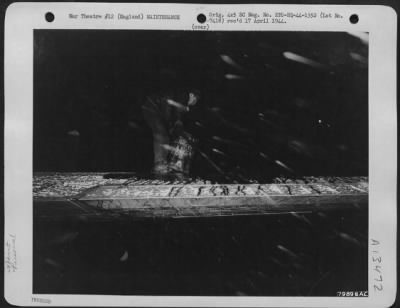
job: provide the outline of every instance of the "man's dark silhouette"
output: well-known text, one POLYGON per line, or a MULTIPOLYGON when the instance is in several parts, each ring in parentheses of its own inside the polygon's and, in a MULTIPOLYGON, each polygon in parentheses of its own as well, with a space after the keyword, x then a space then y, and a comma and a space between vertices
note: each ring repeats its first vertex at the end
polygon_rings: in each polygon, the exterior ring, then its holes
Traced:
POLYGON ((184 90, 177 94, 171 93, 166 93, 147 96, 145 101, 142 106, 142 109, 145 120, 151 129, 153 138, 153 150, 154 158, 153 173, 156 175, 164 175, 172 173, 181 176, 189 175, 190 165, 194 152, 193 148, 195 141, 193 137, 185 128, 185 119, 190 113, 192 108, 199 102, 200 96, 198 90, 184 90))

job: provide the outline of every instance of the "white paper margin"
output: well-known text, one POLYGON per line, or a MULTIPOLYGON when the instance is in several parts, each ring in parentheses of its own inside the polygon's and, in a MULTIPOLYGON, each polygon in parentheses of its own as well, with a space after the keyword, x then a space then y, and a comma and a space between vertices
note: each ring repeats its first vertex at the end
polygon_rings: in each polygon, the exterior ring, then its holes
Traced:
POLYGON ((5 298, 10 304, 28 306, 162 306, 224 306, 279 307, 388 307, 394 302, 396 293, 396 203, 397 157, 396 82, 396 52, 397 14, 392 8, 383 6, 323 5, 247 5, 170 4, 41 3, 14 3, 7 8, 5 24, 5 218, 5 243, 14 240, 18 269, 14 272, 5 272, 5 298), (294 20, 286 24, 252 24, 212 25, 209 30, 288 31, 344 31, 369 33, 369 239, 369 298, 335 297, 258 297, 140 296, 76 295, 32 295, 32 191, 33 59, 33 29, 138 29, 191 30, 198 13, 235 11, 279 11, 302 12, 314 10, 343 14, 343 19, 294 20), (101 20, 73 20, 68 18, 68 13, 95 13, 104 14, 111 11, 127 13, 138 12, 153 14, 181 14, 181 19, 176 22, 167 22, 160 20, 136 23, 123 21, 105 22, 101 20), (374 291, 374 286, 379 278, 374 270, 377 261, 371 260, 377 249, 381 257, 381 272, 384 288, 382 292, 374 291), (57 17, 53 23, 46 22, 43 15, 50 10, 57 17), (356 12, 360 19, 357 25, 349 24, 349 16, 356 12), (51 300, 50 304, 32 301, 32 297, 51 300), (370 244, 372 239, 379 241, 379 248, 370 244))

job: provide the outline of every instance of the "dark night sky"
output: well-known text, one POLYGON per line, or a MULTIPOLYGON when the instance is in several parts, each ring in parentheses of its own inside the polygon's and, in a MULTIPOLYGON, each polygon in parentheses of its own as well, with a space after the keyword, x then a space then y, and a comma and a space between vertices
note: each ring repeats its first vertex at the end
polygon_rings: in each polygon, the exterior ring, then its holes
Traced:
MULTIPOLYGON (((237 172, 248 178, 260 176, 269 177, 281 175, 367 175, 368 171, 368 46, 357 37, 344 33, 310 32, 194 32, 184 31, 34 30, 34 171, 132 171, 145 172, 150 170, 152 162, 151 132, 146 126, 139 106, 146 95, 177 87, 196 86, 202 93, 202 111, 200 120, 203 125, 201 148, 225 172, 237 172), (314 61, 305 63, 291 60, 284 56, 285 51, 314 61), (213 136, 232 141, 228 143, 216 140, 213 136)), ((195 171, 200 177, 213 170, 206 161, 197 160, 195 171)))

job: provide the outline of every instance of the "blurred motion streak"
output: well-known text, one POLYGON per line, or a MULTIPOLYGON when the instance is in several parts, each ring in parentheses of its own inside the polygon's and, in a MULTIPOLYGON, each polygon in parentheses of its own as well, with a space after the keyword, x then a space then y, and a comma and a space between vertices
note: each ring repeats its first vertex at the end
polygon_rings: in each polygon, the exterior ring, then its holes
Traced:
POLYGON ((293 61, 301 63, 307 65, 317 68, 321 69, 326 68, 326 65, 324 65, 315 61, 302 56, 288 51, 284 51, 286 52, 283 52, 283 56, 288 59, 293 61))

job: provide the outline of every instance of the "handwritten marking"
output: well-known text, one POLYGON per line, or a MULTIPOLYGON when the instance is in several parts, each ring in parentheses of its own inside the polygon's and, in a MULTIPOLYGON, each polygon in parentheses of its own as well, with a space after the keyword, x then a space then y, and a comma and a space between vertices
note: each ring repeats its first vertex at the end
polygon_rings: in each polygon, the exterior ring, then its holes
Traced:
POLYGON ((321 194, 321 191, 319 189, 312 185, 309 185, 309 188, 312 188, 310 189, 318 194, 321 194))
POLYGON ((173 186, 175 187, 172 187, 168 195, 168 197, 176 197, 178 195, 182 188, 182 186, 177 186, 179 187, 173 186))
POLYGON ((17 262, 16 241, 16 235, 12 234, 8 234, 8 239, 7 239, 5 244, 6 248, 5 265, 7 270, 7 272, 11 273, 12 272, 16 272, 18 268, 17 266, 17 262))
POLYGON ((375 292, 379 291, 379 292, 383 291, 383 281, 382 268, 382 264, 383 262, 382 257, 379 251, 380 246, 380 242, 378 240, 372 239, 371 240, 371 244, 373 247, 371 258, 372 258, 373 270, 374 283, 373 286, 375 292))
POLYGON ((215 191, 217 187, 215 186, 213 186, 210 190, 210 192, 214 195, 212 196, 217 196, 217 195, 215 191))
POLYGON ((238 185, 237 187, 237 191, 234 193, 237 195, 246 195, 246 192, 244 191, 245 187, 245 185, 238 185))
POLYGON ((197 196, 201 196, 199 195, 201 194, 203 189, 207 187, 204 186, 200 186, 198 189, 197 196))

